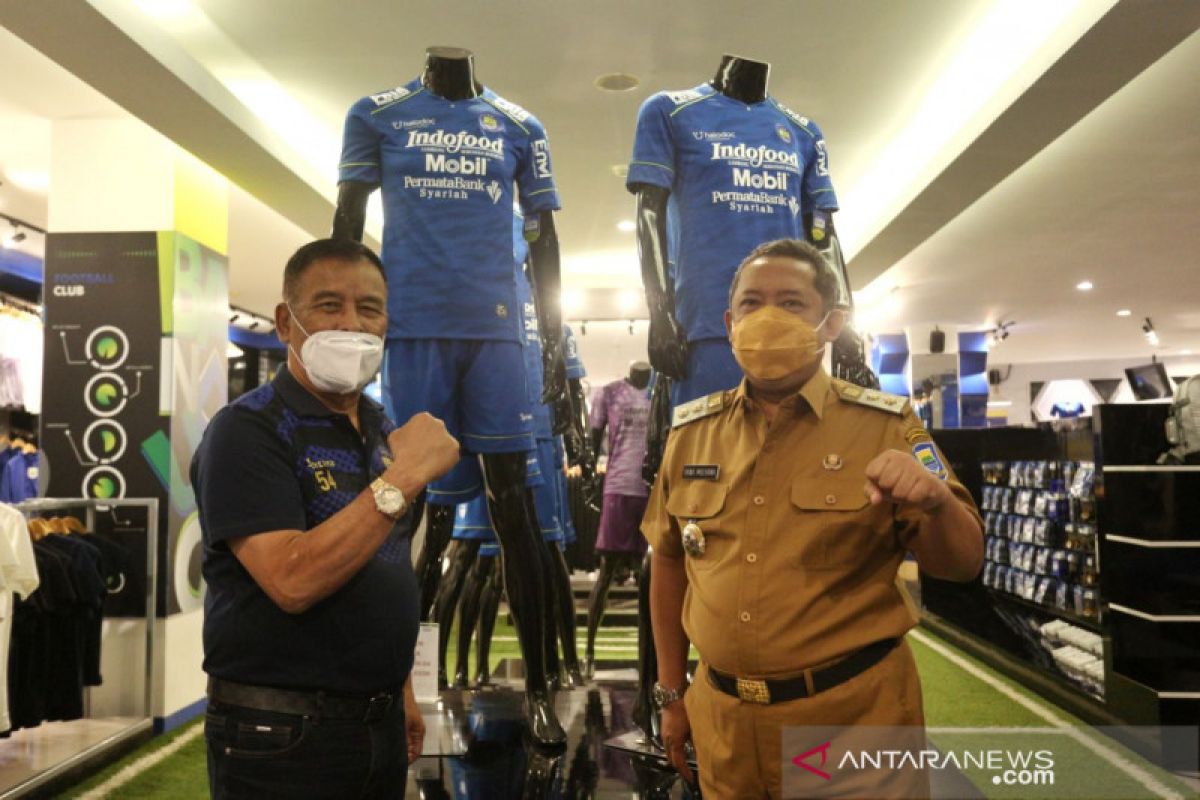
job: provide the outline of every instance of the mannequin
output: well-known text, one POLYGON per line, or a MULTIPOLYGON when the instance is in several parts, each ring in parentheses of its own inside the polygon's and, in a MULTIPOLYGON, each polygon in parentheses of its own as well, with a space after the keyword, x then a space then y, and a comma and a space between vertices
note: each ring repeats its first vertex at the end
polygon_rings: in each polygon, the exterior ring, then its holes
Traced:
MULTIPOLYGON (((504 552, 504 578, 526 667, 526 712, 531 734, 536 743, 558 745, 566 740, 549 698, 543 632, 548 622, 545 578, 549 569, 526 479, 526 452, 533 447, 529 428, 488 437, 486 408, 468 406, 471 397, 488 397, 490 405, 513 404, 507 419, 519 419, 515 409, 528 399, 514 396, 510 375, 521 369, 515 297, 502 260, 488 242, 510 230, 512 204, 519 194, 539 297, 556 297, 559 290, 559 251, 552 211, 558 208, 544 132, 533 115, 488 91, 475 79, 473 54, 458 48, 430 48, 419 80, 359 100, 347 115, 333 236, 361 239, 368 195, 381 186, 393 225, 384 232, 383 256, 391 287, 384 396, 394 418, 407 418, 422 409, 465 428, 452 430, 480 466, 489 510, 504 552), (490 366, 493 385, 465 385, 456 397, 438 396, 438 386, 472 379, 490 366), (446 172, 485 173, 489 180, 465 180, 446 191, 446 172), (429 381, 423 375, 458 369, 467 362, 480 366, 429 381), (382 171, 384 140, 391 144, 388 173, 382 171), (404 229, 393 222, 407 214, 419 222, 404 229), (409 177, 423 184, 419 194, 404 187, 409 177), (408 241, 420 236, 437 238, 434 243, 408 241), (446 252, 451 263, 436 260, 446 252)), ((549 323, 541 329, 544 372, 543 402, 557 402, 566 390, 560 320, 557 303, 542 302, 549 323)), ((428 540, 422 577, 435 573, 445 539, 445 520, 440 518, 428 540)))
MULTIPOLYGON (((824 139, 817 125, 780 104, 768 94, 770 64, 726 53, 711 81, 689 90, 657 93, 644 103, 639 113, 634 149, 626 185, 635 196, 638 252, 651 320, 648 347, 652 367, 671 381, 671 402, 655 402, 650 431, 661 433, 670 429, 670 407, 735 386, 742 378, 720 320, 727 303, 728 286, 738 263, 759 243, 778 238, 804 238, 823 250, 842 277, 843 305, 849 305, 849 293, 831 216, 838 206, 829 173, 824 139), (672 206, 672 228, 668 230, 667 207, 672 206)), ((856 360, 849 346, 835 346, 835 375, 870 376, 859 345, 856 360)), ((647 452, 646 472, 656 472, 661 436, 647 452)), ((638 589, 645 591, 650 576, 644 574, 638 589)), ((653 679, 653 672, 643 672, 643 682, 653 679)))
POLYGON ((589 598, 586 658, 590 671, 594 670, 595 639, 611 586, 619 574, 636 575, 647 546, 638 529, 646 505, 646 488, 641 476, 647 441, 646 428, 650 407, 646 392, 652 374, 649 363, 636 361, 630 364, 626 378, 619 382, 605 387, 593 410, 592 431, 593 444, 598 452, 607 430, 609 434, 609 479, 606 483, 604 501, 596 547, 600 557, 599 575, 589 598))

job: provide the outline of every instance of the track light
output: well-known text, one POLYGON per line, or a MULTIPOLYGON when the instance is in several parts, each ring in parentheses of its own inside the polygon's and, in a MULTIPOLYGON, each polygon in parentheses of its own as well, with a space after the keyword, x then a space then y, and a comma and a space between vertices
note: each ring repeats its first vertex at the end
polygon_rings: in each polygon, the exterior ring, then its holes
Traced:
POLYGON ((27 237, 26 233, 20 229, 19 224, 13 223, 12 231, 4 238, 1 244, 5 248, 10 248, 24 241, 27 237))
POLYGON ((1153 347, 1159 346, 1159 339, 1151 319, 1146 317, 1143 323, 1142 328, 1147 342, 1153 347))

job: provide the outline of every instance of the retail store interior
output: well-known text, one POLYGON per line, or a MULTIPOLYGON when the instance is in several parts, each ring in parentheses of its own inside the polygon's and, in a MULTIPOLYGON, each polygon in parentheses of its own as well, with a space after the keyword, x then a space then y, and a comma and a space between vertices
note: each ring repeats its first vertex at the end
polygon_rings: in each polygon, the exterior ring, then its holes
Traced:
MULTIPOLYGON (((614 383, 646 391, 652 314, 636 194, 627 185, 641 107, 658 92, 681 93, 710 81, 731 55, 769 65, 768 92, 801 128, 817 123, 838 203, 833 218, 863 358, 883 390, 907 400, 978 507, 985 531, 985 564, 971 583, 935 580, 907 560, 898 576, 920 621, 908 635, 921 678, 930 748, 1021 746, 1055 751, 1055 786, 1003 785, 984 769, 944 769, 931 777, 933 798, 1200 798, 1200 421, 1176 400, 1200 369, 1200 3, 1195 0, 768 0, 742 5, 710 2, 301 2, 290 0, 0 0, 0 521, 41 551, 57 536, 90 536, 101 555, 92 572, 28 581, 0 530, 0 784, 0 797, 206 797, 203 537, 188 468, 209 419, 228 402, 270 382, 289 356, 275 329, 284 263, 301 244, 329 236, 336 212, 345 115, 364 96, 384 111, 425 68, 431 46, 472 53, 476 80, 508 101, 502 122, 481 118, 481 131, 521 128, 525 108, 546 128, 561 209, 554 211, 562 291, 535 287, 572 330, 586 377, 574 378, 593 411, 614 383)), ((452 544, 437 570, 444 588, 432 613, 418 643, 418 696, 428 728, 423 754, 408 770, 408 797, 695 797, 666 762, 648 706, 648 609, 640 556, 597 550, 601 510, 568 450, 563 506, 577 537, 565 546, 575 644, 551 660, 554 710, 568 738, 553 748, 529 739, 522 702, 526 663, 507 598, 479 619, 478 554, 452 544)), ((603 472, 618 422, 591 414, 585 433, 603 472)), ((379 251, 389 223, 378 191, 367 201, 364 243, 379 251)), ((721 131, 691 132, 718 157, 721 131)), ((412 537, 413 558, 429 543, 427 519, 412 537)), ((388 404, 378 380, 366 392, 388 404)))

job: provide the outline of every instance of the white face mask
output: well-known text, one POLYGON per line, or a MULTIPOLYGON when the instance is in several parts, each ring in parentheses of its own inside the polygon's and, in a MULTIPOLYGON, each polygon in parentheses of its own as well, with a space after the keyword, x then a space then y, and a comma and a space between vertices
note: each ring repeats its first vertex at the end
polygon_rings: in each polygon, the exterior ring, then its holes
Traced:
MULTIPOLYGON (((361 391, 374 377, 379 369, 383 354, 383 341, 379 336, 362 332, 340 331, 320 331, 310 335, 299 322, 292 308, 287 304, 294 323, 308 337, 297 356, 303 365, 313 386, 319 391, 335 394, 348 394, 361 391)), ((289 345, 289 349, 295 354, 295 350, 289 345)))

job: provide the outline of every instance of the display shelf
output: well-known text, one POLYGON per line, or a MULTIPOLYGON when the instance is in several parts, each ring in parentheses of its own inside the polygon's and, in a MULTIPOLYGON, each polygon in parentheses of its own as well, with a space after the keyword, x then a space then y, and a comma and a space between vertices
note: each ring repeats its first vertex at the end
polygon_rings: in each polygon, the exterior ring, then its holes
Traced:
POLYGON ((1103 634, 1106 630, 1100 621, 1052 606, 1043 605, 999 590, 988 588, 987 591, 990 596, 1004 602, 1009 602, 1020 607, 1044 613, 1064 620, 1097 633, 1103 634))

